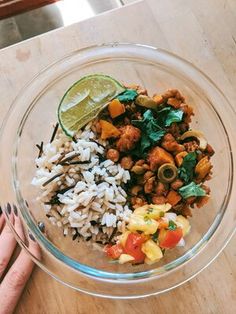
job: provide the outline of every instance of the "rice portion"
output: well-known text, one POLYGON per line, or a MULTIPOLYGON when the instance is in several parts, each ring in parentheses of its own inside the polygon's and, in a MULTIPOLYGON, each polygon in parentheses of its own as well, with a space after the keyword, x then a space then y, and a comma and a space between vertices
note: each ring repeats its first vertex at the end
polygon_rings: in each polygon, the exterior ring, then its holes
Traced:
POLYGON ((130 176, 129 171, 125 170, 118 164, 104 158, 105 149, 107 142, 101 141, 91 129, 92 124, 89 123, 84 130, 79 132, 77 136, 78 140, 74 141, 70 140, 60 129, 54 140, 44 146, 41 156, 35 160, 37 169, 36 174, 32 181, 32 185, 40 187, 41 191, 40 197, 38 198, 43 205, 46 213, 52 223, 63 229, 64 235, 71 233, 73 235, 79 235, 86 239, 92 239, 104 243, 109 239, 115 228, 124 228, 124 224, 128 222, 131 211, 127 204, 126 193, 122 186, 130 180, 130 176))

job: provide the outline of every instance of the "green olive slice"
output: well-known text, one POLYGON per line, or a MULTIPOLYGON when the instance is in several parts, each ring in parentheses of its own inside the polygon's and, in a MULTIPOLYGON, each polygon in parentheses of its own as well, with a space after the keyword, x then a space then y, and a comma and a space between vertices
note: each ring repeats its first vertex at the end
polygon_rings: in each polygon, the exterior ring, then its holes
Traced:
POLYGON ((176 166, 170 163, 164 163, 158 170, 158 178, 161 182, 165 183, 169 183, 173 182, 176 178, 178 174, 178 172, 176 166))

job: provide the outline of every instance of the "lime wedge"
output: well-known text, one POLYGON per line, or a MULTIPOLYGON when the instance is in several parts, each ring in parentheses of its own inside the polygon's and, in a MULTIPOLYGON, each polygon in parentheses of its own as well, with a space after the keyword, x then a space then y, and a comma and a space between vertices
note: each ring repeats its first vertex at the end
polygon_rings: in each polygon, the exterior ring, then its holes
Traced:
POLYGON ((78 130, 85 125, 90 121, 95 118, 98 114, 108 103, 111 100, 121 93, 125 91, 125 88, 121 84, 111 77, 105 75, 99 74, 93 74, 82 78, 70 87, 65 94, 62 99, 59 105, 58 112, 58 117, 60 125, 64 131, 67 135, 73 137, 78 130))

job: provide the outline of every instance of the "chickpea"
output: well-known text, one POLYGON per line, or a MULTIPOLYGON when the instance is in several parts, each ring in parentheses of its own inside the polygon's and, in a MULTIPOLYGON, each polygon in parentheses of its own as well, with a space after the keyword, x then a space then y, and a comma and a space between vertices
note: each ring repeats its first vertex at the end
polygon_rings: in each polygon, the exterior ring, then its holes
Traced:
POLYGON ((120 163, 122 168, 127 169, 125 170, 130 170, 133 166, 134 163, 131 157, 129 156, 124 157, 122 158, 120 163))
POLYGON ((146 194, 150 194, 152 192, 154 185, 155 177, 152 177, 148 179, 144 186, 144 190, 146 194))
POLYGON ((146 181, 152 177, 153 175, 154 177, 154 173, 151 171, 147 171, 144 175, 144 180, 146 181))
POLYGON ((146 201, 139 197, 132 197, 131 199, 131 203, 135 208, 140 207, 146 204, 146 201))
POLYGON ((141 166, 139 166, 135 164, 136 165, 132 167, 131 171, 138 175, 140 175, 144 173, 145 171, 145 169, 141 166))
POLYGON ((142 166, 145 162, 145 160, 142 159, 138 160, 135 164, 135 166, 142 166))
POLYGON ((150 170, 150 166, 148 164, 144 164, 142 165, 143 169, 148 170, 150 170))
POLYGON ((142 190, 142 186, 137 185, 133 187, 132 186, 131 193, 131 194, 137 196, 140 191, 142 190))
POLYGON ((101 132, 101 126, 98 120, 95 124, 95 128, 97 133, 100 134, 101 132))
POLYGON ((119 152, 115 149, 109 149, 106 154, 106 158, 112 160, 113 162, 117 162, 118 161, 120 156, 119 152))
POLYGON ((209 156, 213 156, 215 152, 214 151, 211 145, 209 144, 207 144, 206 151, 209 156))
POLYGON ((166 191, 166 187, 165 186, 162 182, 158 182, 158 183, 155 189, 156 194, 158 197, 163 196, 166 191))
POLYGON ((138 90, 137 91, 139 95, 148 95, 147 90, 147 89, 138 88, 138 90))

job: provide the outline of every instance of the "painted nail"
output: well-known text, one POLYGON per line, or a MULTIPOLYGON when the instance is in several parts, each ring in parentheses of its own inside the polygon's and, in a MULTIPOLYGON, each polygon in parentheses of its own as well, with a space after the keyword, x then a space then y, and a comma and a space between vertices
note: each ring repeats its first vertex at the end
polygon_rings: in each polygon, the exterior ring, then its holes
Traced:
POLYGON ((2 214, 2 209, 0 205, 0 217, 2 214))
POLYGON ((7 212, 10 216, 11 212, 11 206, 8 202, 6 208, 7 206, 7 212))
POLYGON ((44 222, 40 221, 39 223, 38 221, 38 226, 40 230, 40 231, 44 233, 45 231, 45 226, 44 222))
POLYGON ((29 232, 29 238, 33 241, 35 242, 35 239, 33 235, 29 232))
POLYGON ((14 203, 13 208, 13 209, 15 216, 18 216, 18 211, 16 205, 14 203))

